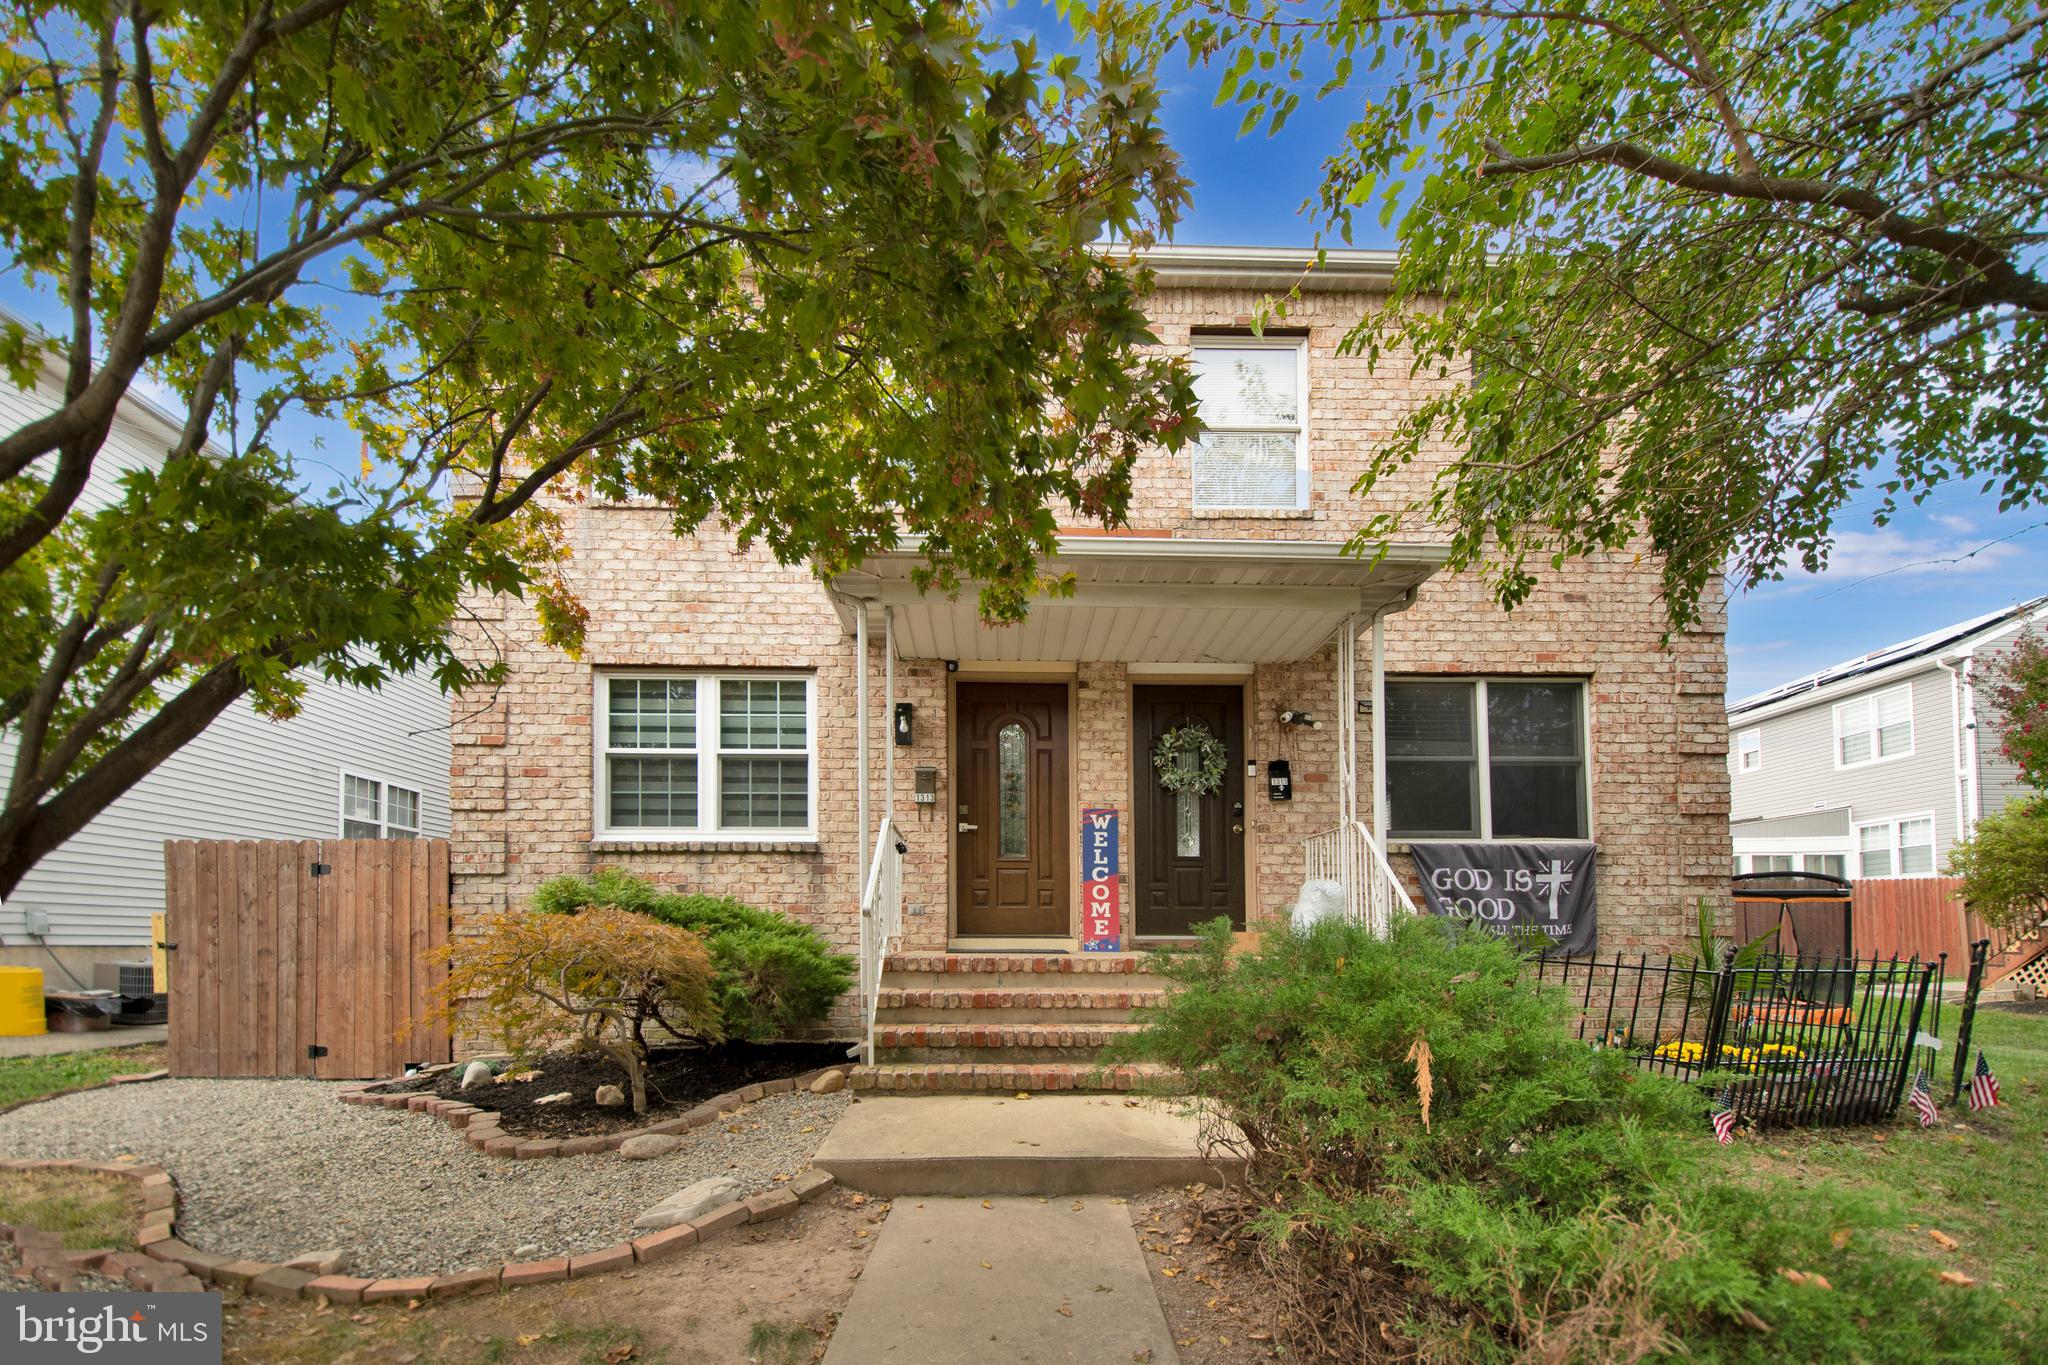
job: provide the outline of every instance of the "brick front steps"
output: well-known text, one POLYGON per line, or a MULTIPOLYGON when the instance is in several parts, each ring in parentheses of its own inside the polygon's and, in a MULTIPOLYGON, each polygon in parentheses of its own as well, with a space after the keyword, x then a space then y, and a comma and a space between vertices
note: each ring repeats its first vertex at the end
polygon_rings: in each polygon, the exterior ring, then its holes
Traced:
POLYGON ((904 1094, 988 1091, 1127 1091, 1167 1074, 1158 1068, 1136 1066, 1100 1067, 1100 1049, 1137 1031, 1134 1012, 1164 1001, 1164 984, 1142 956, 1123 954, 902 953, 888 956, 876 1002, 875 1066, 856 1068, 850 1080, 856 1090, 904 1094))
MULTIPOLYGON (((348 1104, 423 1113, 461 1131, 468 1146, 486 1155, 516 1159, 554 1158, 593 1155, 618 1149, 628 1138, 650 1134, 679 1135, 708 1124, 759 1099, 809 1087, 814 1080, 830 1071, 851 1071, 849 1067, 823 1067, 796 1077, 752 1084, 715 1097, 671 1119, 617 1133, 564 1139, 524 1137, 503 1133, 496 1111, 420 1092, 389 1092, 381 1088, 401 1081, 385 1081, 341 1091, 338 1098, 348 1104)), ((439 1066, 429 1071, 447 1071, 451 1066, 439 1066)))
POLYGON ((577 1279, 660 1260, 737 1227, 779 1219, 830 1191, 837 1182, 829 1172, 812 1167, 782 1185, 706 1212, 692 1221, 598 1250, 541 1261, 490 1265, 444 1274, 367 1279, 342 1275, 318 1275, 284 1266, 201 1251, 174 1236, 177 1197, 171 1176, 161 1168, 120 1163, 0 1159, 0 1169, 82 1170, 112 1174, 139 1182, 144 1211, 135 1239, 142 1254, 110 1251, 65 1252, 56 1234, 0 1224, 0 1232, 22 1249, 22 1263, 46 1289, 77 1288, 76 1277, 85 1271, 120 1280, 143 1292, 196 1292, 237 1289, 248 1295, 319 1300, 341 1303, 409 1302, 490 1291, 553 1280, 577 1279))
POLYGON ((854 1069, 850 1083, 855 1091, 903 1094, 930 1093, 1049 1091, 1083 1091, 1116 1092, 1132 1091, 1172 1077, 1170 1069, 1152 1065, 1122 1065, 1103 1068, 1092 1062, 984 1063, 881 1063, 854 1069))

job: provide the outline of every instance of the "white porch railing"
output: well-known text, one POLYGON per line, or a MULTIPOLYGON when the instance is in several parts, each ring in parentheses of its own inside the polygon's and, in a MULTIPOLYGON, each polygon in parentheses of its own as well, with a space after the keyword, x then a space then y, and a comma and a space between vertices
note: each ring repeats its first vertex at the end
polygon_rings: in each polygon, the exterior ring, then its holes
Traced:
POLYGON ((907 847, 894 826, 893 817, 885 816, 877 832, 873 854, 863 886, 860 911, 859 987, 863 1017, 863 1038, 847 1055, 858 1056, 863 1063, 871 1065, 874 1059, 874 1032, 878 995, 884 964, 892 945, 901 934, 904 904, 902 870, 907 847))
POLYGON ((1382 938, 1389 933, 1395 912, 1417 913, 1415 905, 1363 822, 1354 820, 1304 840, 1306 879, 1338 882, 1344 890, 1346 918, 1365 925, 1382 938))

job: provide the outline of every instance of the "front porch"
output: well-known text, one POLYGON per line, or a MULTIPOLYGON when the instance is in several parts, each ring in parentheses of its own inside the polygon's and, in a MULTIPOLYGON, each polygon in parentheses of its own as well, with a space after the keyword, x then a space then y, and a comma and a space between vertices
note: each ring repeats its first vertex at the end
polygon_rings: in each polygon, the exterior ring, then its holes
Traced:
POLYGON ((1220 917, 1247 931, 1284 913, 1309 875, 1339 884, 1348 913, 1380 923, 1404 898, 1375 837, 1382 776, 1360 772, 1360 714, 1383 716, 1382 620, 1407 606, 1444 557, 1436 547, 1401 547, 1373 564, 1343 554, 1340 544, 1102 537, 1067 538, 1046 572, 1070 580, 1072 595, 1042 599, 1021 625, 990 629, 975 619, 970 589, 957 601, 924 597, 911 581, 915 552, 880 557, 830 585, 858 658, 857 822, 873 834, 859 889, 866 1069, 856 1085, 899 1090, 1129 1088, 1138 1072, 1095 1073, 1096 1055, 1160 989, 1134 954, 1220 917), (1165 739, 1204 759, 1203 779, 1172 791, 1153 761, 1165 739))

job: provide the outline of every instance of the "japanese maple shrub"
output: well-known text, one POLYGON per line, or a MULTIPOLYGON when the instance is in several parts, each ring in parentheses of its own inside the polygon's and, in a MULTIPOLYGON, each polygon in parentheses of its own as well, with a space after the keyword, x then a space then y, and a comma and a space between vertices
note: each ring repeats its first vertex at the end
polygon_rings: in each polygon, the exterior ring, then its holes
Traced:
POLYGON ((437 1009, 446 1017, 465 1004, 519 1061, 531 1060, 568 1038, 607 1055, 625 1071, 634 1113, 646 1113, 646 1027, 652 1023, 676 1037, 718 1041, 724 1032, 714 998, 711 954, 699 934, 616 908, 594 907, 574 916, 510 911, 487 922, 481 934, 456 940, 447 950, 449 968, 437 1009))
POLYGON ((714 970, 712 991, 726 1039, 755 1041, 796 1035, 823 1021, 855 979, 855 960, 836 951, 811 925, 725 897, 667 893, 626 874, 606 869, 590 877, 559 877, 542 884, 533 901, 538 911, 566 915, 585 914, 593 907, 611 907, 701 934, 708 945, 714 970))

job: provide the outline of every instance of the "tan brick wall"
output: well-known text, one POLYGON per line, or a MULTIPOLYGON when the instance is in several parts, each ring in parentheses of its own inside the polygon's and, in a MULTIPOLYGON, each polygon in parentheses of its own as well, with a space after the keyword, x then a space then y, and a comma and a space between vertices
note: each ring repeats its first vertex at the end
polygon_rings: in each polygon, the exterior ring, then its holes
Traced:
MULTIPOLYGON (((587 506, 565 510, 575 551, 569 577, 591 614, 586 656, 576 662, 539 644, 527 607, 515 601, 473 600, 462 638, 479 658, 503 652, 511 673, 500 690, 455 699, 452 785, 458 916, 462 921, 522 901, 545 877, 612 864, 676 889, 726 893, 807 918, 848 948, 857 942, 857 884, 868 850, 855 818, 855 651, 826 590, 807 569, 781 566, 714 529, 679 540, 661 508, 587 506), (592 670, 611 667, 815 669, 820 770, 816 845, 765 850, 652 843, 618 846, 593 841, 592 670)), ((1722 614, 1666 644, 1653 566, 1618 554, 1571 566, 1511 615, 1497 610, 1476 577, 1438 578, 1386 626, 1388 672, 1570 675, 1591 684, 1594 837, 1600 842, 1602 947, 1632 948, 1683 939, 1694 897, 1721 895, 1728 866, 1722 614)), ((1363 360, 1336 354, 1343 331, 1375 298, 1313 293, 1286 322, 1309 332, 1312 493, 1308 515, 1211 519, 1190 511, 1188 456, 1159 456, 1143 463, 1134 482, 1133 526, 1182 536, 1342 540, 1374 509, 1418 489, 1431 470, 1418 464, 1368 504, 1349 491, 1368 448, 1426 395, 1429 381, 1409 381, 1405 356, 1386 357, 1376 378, 1363 360)), ((1257 863, 1247 879, 1259 911, 1270 916, 1291 901, 1301 878, 1301 840, 1333 823, 1338 809, 1332 649, 1304 661, 1259 666, 1248 690, 1246 753, 1259 767, 1248 783, 1248 833, 1257 863), (1265 800, 1264 763, 1279 756, 1291 761, 1297 798, 1282 806, 1265 800), (1327 718, 1323 731, 1281 730, 1278 710, 1301 706, 1327 718)), ((948 931, 946 852, 955 811, 946 726, 949 675, 940 660, 898 661, 897 697, 916 706, 916 744, 895 750, 898 816, 908 845, 906 938, 912 947, 943 947, 948 931), (939 802, 920 809, 909 798, 918 764, 940 770, 939 802)), ((1130 809, 1129 673, 1121 663, 1080 665, 1074 720, 1078 801, 1130 809)), ((1192 327, 1247 321, 1257 301, 1253 291, 1167 291, 1154 309, 1163 344, 1185 347, 1192 327)), ((884 710, 881 611, 871 612, 873 819, 886 808, 880 777, 890 728, 884 710)), ((1368 722, 1361 717, 1360 783, 1369 786, 1368 722)), ((1360 690, 1369 684, 1369 641, 1360 640, 1360 690)), ((1425 527, 1408 538, 1441 538, 1425 527)))

